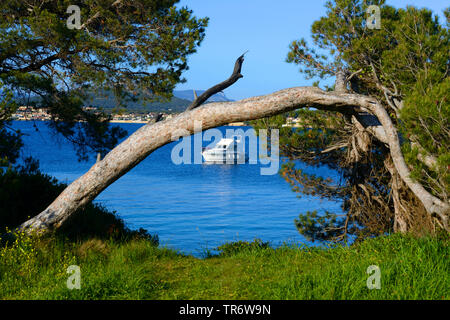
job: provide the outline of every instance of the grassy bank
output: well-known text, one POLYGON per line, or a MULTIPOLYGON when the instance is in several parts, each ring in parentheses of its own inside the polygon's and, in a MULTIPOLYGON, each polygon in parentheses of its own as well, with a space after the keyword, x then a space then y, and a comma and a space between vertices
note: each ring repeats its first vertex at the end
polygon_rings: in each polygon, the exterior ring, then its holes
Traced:
POLYGON ((448 240, 426 238, 416 239, 406 236, 395 235, 365 241, 350 248, 339 247, 328 249, 283 247, 275 250, 261 245, 233 244, 225 246, 222 255, 203 259, 180 255, 171 250, 159 248, 152 241, 137 239, 125 241, 92 239, 73 242, 61 238, 41 239, 19 238, 7 247, 3 247, 0 252, 0 298, 5 299, 449 299, 449 253, 448 240), (69 265, 78 265, 81 269, 81 290, 68 290, 66 284, 69 275, 65 272, 69 265), (367 277, 366 270, 369 265, 378 265, 381 271, 381 289, 369 290, 366 285, 367 277))

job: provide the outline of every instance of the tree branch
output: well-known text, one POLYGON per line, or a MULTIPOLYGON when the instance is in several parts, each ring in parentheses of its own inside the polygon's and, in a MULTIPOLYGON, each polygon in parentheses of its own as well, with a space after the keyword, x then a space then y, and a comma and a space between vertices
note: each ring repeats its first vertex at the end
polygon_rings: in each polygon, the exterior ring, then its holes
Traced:
POLYGON ((420 183, 413 180, 410 176, 410 171, 406 164, 401 148, 397 130, 387 112, 378 101, 371 101, 367 106, 379 120, 384 128, 389 145, 391 156, 396 169, 402 179, 405 183, 415 195, 423 204, 427 212, 431 214, 437 214, 441 219, 446 230, 448 230, 448 215, 450 208, 449 204, 437 198, 427 191, 420 183))
POLYGON ((195 99, 192 103, 186 110, 191 110, 203 104, 208 98, 217 93, 231 86, 242 77, 241 70, 244 59, 245 52, 236 60, 233 72, 231 76, 226 80, 212 87, 207 90, 201 95, 195 99))

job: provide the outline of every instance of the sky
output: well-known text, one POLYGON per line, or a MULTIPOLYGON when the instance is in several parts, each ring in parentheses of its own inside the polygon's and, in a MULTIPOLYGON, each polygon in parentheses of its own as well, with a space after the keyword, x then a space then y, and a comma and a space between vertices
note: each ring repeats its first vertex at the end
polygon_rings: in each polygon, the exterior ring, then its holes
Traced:
MULTIPOLYGON (((289 50, 288 46, 294 40, 302 38, 310 40, 310 28, 313 22, 325 14, 325 0, 181 0, 177 6, 186 6, 193 11, 196 17, 210 17, 205 38, 195 54, 188 57, 189 70, 184 73, 187 83, 177 85, 177 90, 195 89, 204 90, 228 78, 232 72, 235 60, 248 49, 242 69, 243 78, 224 91, 228 98, 237 100, 253 96, 268 94, 285 88, 308 85, 312 85, 313 80, 306 80, 304 76, 298 72, 299 66, 285 62, 289 50)), ((450 4, 444 0, 388 0, 387 3, 395 7, 405 7, 407 4, 431 9, 438 14, 443 22, 442 10, 450 4)))

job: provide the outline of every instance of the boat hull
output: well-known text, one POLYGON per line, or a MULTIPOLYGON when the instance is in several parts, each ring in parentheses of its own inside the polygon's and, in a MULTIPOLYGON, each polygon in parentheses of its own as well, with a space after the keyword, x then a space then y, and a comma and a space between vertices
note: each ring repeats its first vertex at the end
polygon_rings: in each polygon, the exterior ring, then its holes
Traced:
POLYGON ((227 164, 243 164, 247 162, 249 158, 245 155, 247 154, 239 153, 225 153, 221 154, 215 153, 211 153, 203 152, 202 155, 205 163, 227 164))

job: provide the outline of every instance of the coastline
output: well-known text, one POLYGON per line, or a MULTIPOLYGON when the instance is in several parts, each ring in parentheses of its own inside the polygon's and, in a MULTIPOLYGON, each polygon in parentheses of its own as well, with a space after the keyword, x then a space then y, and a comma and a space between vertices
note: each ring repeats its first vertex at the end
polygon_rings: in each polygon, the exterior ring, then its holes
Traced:
MULTIPOLYGON (((130 123, 145 124, 150 122, 151 121, 139 120, 111 120, 110 123, 130 123)), ((42 119, 13 119, 13 121, 50 121, 52 120, 42 119)), ((243 122, 236 122, 234 123, 230 123, 225 126, 245 126, 247 125, 243 122)))

